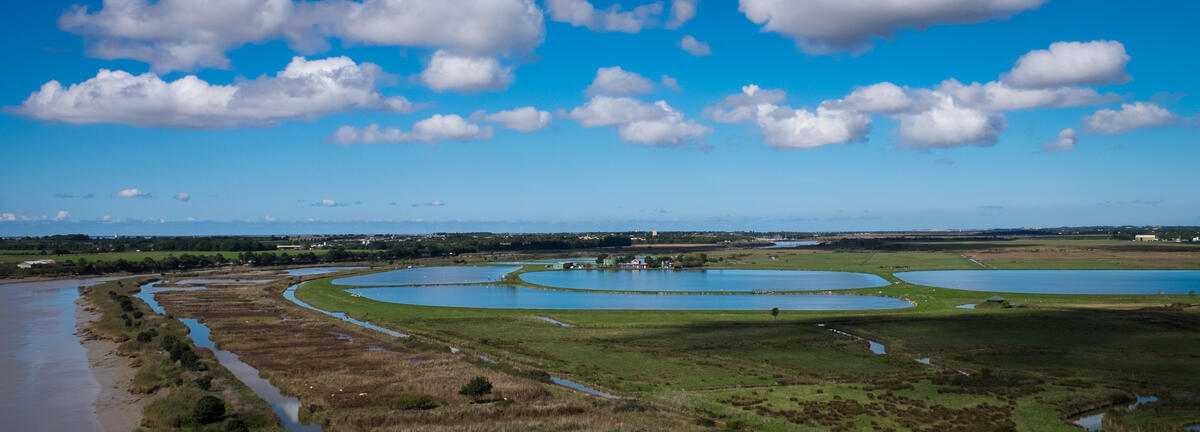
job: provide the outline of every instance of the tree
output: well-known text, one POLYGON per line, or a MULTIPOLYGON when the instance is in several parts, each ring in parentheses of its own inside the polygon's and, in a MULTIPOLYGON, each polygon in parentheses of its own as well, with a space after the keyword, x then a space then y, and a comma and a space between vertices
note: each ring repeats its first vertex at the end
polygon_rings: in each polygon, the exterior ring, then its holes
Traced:
POLYGON ((225 413, 225 408, 223 400, 214 396, 203 396, 197 403, 194 408, 193 415, 194 420, 202 424, 212 423, 221 419, 225 413))
POLYGON ((777 318, 780 312, 780 309, 777 307, 773 307, 770 312, 774 319, 775 318, 777 321, 777 318))
POLYGON ((477 376, 470 381, 460 389, 460 394, 476 398, 491 393, 492 389, 492 384, 485 377, 477 376))

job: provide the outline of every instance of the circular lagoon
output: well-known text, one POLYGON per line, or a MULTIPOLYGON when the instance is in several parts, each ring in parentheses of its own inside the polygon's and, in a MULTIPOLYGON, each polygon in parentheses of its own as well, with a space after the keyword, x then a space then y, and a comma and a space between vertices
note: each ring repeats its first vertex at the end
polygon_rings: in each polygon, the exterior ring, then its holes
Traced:
POLYGON ((532 288, 494 285, 444 285, 437 286, 381 287, 348 289, 349 293, 378 301, 425 306, 514 309, 623 310, 768 310, 775 307, 785 310, 851 310, 894 309, 912 307, 912 303, 897 298, 851 295, 758 294, 725 295, 717 294, 664 295, 601 293, 545 290, 532 288))
POLYGON ((594 271, 572 270, 568 271, 548 271, 524 273, 520 276, 526 282, 547 286, 576 289, 618 291, 681 292, 743 292, 766 291, 819 291, 877 287, 890 285, 884 278, 870 274, 846 272, 776 270, 696 270, 674 271, 653 270, 641 271, 594 271))
POLYGON ((920 271, 895 273, 896 277, 913 284, 973 291, 1042 294, 1185 294, 1193 290, 1200 290, 1200 271, 1190 270, 945 270, 941 271, 920 271))
POLYGON ((519 267, 507 266, 444 266, 440 267, 426 267, 396 270, 336 279, 331 282, 337 285, 366 286, 422 285, 437 284, 452 284, 493 282, 501 280, 505 274, 519 269, 519 267))

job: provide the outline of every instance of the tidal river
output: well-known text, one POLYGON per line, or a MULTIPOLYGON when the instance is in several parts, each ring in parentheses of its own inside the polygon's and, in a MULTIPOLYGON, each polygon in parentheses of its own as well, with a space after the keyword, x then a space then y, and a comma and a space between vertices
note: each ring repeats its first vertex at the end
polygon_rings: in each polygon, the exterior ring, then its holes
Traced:
POLYGON ((102 431, 94 406, 101 389, 89 366, 87 352, 76 333, 78 288, 119 278, 74 279, 0 284, 0 419, 3 423, 0 429, 15 431, 102 431))

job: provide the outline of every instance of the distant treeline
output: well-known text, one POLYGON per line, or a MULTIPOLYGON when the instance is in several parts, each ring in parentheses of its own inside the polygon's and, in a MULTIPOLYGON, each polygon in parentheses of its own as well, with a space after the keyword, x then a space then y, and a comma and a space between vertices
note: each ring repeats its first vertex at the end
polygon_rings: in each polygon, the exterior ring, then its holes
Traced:
POLYGON ((118 237, 114 238, 92 237, 81 234, 70 234, 39 237, 30 237, 6 239, 0 239, 0 250, 19 251, 27 251, 31 254, 45 253, 57 255, 79 253, 122 252, 139 250, 144 251, 258 251, 274 249, 275 245, 287 239, 278 237, 218 236, 183 237, 118 237))

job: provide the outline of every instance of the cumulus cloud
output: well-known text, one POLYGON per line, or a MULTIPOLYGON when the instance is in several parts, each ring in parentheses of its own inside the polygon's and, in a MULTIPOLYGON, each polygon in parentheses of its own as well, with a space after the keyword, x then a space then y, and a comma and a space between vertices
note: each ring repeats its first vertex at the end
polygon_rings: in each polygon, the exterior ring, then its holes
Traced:
POLYGON ((175 194, 173 198, 176 200, 186 202, 190 200, 190 196, 189 194, 184 192, 180 192, 180 193, 175 194))
POLYGON ((699 0, 673 0, 670 11, 670 16, 665 24, 665 28, 674 29, 684 26, 682 25, 695 17, 697 10, 697 4, 699 0))
POLYGON ((706 109, 706 114, 716 121, 724 123, 739 123, 753 119, 758 113, 757 105, 779 105, 786 99, 786 93, 782 90, 774 90, 762 89, 753 83, 742 87, 742 92, 725 97, 718 103, 706 109))
POLYGON ((205 67, 227 68, 230 63, 224 52, 252 43, 262 43, 282 39, 298 50, 313 52, 328 49, 327 39, 335 36, 345 44, 413 46, 448 49, 473 55, 498 55, 530 51, 544 40, 543 14, 533 0, 464 0, 452 2, 437 0, 365 0, 360 2, 340 0, 303 1, 283 0, 220 0, 214 3, 185 0, 107 0, 99 11, 91 11, 85 6, 73 6, 59 18, 59 29, 86 37, 89 56, 107 59, 131 59, 147 62, 157 72, 205 67))
POLYGON ((1100 40, 1087 42, 1055 42, 1046 50, 1034 50, 1019 58, 1015 67, 1001 78, 1003 82, 1012 86, 1026 88, 1042 88, 1078 85, 1101 85, 1123 83, 1131 79, 1124 69, 1130 58, 1121 42, 1100 40))
POLYGON ((444 203, 441 201, 436 200, 423 203, 415 203, 410 206, 414 207, 437 207, 444 206, 444 203))
POLYGON ((524 132, 529 132, 544 128, 550 124, 552 120, 552 115, 546 111, 541 111, 531 106, 482 115, 482 118, 487 121, 498 123, 504 128, 516 130, 524 132))
POLYGON ((691 146, 701 149, 707 149, 702 137, 712 133, 712 128, 691 120, 685 120, 683 114, 670 106, 664 101, 658 101, 652 104, 645 103, 626 97, 595 96, 584 105, 575 108, 569 113, 569 117, 579 122, 583 127, 618 126, 618 137, 627 142, 653 146, 687 147, 691 146))
POLYGON ((679 44, 682 49, 694 56, 707 56, 712 54, 711 50, 707 43, 700 41, 689 35, 685 35, 679 44))
MULTIPOLYGON (((727 97, 707 107, 706 114, 717 121, 729 123, 754 123, 769 145, 775 148, 805 148, 864 140, 871 124, 870 115, 887 115, 899 123, 900 148, 922 150, 971 145, 986 146, 994 144, 1007 128, 1006 111, 1041 109, 1104 104, 1119 100, 1122 96, 1111 93, 1102 94, 1093 88, 1076 86, 1016 87, 1003 80, 965 84, 950 78, 931 88, 911 88, 884 82, 858 87, 842 98, 822 101, 816 110, 795 110, 782 105, 786 95, 782 90, 766 90, 752 84, 744 87, 742 92, 727 97)), ((1130 128, 1169 124, 1179 119, 1153 104, 1129 105, 1128 114, 1104 110, 1095 114, 1097 126, 1087 128, 1098 133, 1119 133, 1130 128)))
POLYGON ((147 192, 134 188, 124 189, 113 193, 110 197, 117 198, 150 198, 151 194, 147 192))
POLYGON ((677 92, 682 90, 681 89, 676 78, 663 74, 661 78, 661 81, 663 85, 677 92))
POLYGON ((850 111, 835 110, 819 107, 813 112, 804 109, 796 110, 786 107, 771 105, 759 105, 755 121, 768 146, 778 149, 812 148, 826 145, 866 141, 865 135, 870 130, 871 120, 869 115, 850 111))
POLYGON ((151 73, 133 75, 126 72, 101 69, 97 76, 65 88, 57 80, 46 83, 19 106, 6 108, 15 113, 40 120, 78 124, 117 123, 138 126, 174 128, 216 128, 273 126, 284 120, 311 120, 327 114, 363 108, 394 112, 407 112, 417 107, 404 98, 384 98, 374 83, 383 75, 379 67, 371 63, 357 64, 346 56, 314 60, 294 57, 284 70, 272 77, 264 76, 256 79, 229 85, 214 85, 190 75, 168 82, 151 73))
POLYGON ((429 65, 420 75, 422 81, 433 90, 440 92, 449 90, 467 93, 502 90, 507 89, 514 79, 510 67, 502 67, 497 59, 488 57, 475 57, 454 55, 444 50, 439 50, 433 54, 429 65))
POLYGON ((1155 104, 1142 102, 1136 102, 1132 104, 1121 104, 1121 110, 1103 109, 1083 118, 1084 128, 1090 133, 1109 135, 1121 134, 1137 129, 1151 127, 1160 127, 1172 125, 1178 122, 1178 116, 1155 104))
POLYGON ((904 113, 897 116, 900 122, 899 133, 904 142, 902 148, 908 149, 925 150, 969 145, 988 146, 995 143, 1000 133, 1007 129, 1007 122, 1003 114, 965 107, 949 96, 939 94, 937 103, 931 108, 913 113, 904 113))
POLYGON ((1048 153, 1053 152, 1057 152, 1074 149, 1078 141, 1078 136, 1075 130, 1071 128, 1067 128, 1059 131, 1057 139, 1046 141, 1042 147, 1042 151, 1048 153))
POLYGON ((276 219, 270 215, 266 215, 263 217, 263 221, 268 223, 277 221, 276 220, 276 219))
POLYGON ((629 11, 622 11, 622 5, 615 4, 604 10, 597 9, 587 0, 546 0, 546 7, 551 21, 568 23, 576 27, 585 27, 594 31, 609 32, 639 33, 646 26, 655 24, 663 11, 662 3, 656 2, 636 7, 629 11))
POLYGON ((3 213, 1 214, 0 215, 0 221, 7 222, 16 221, 17 217, 14 213, 3 213))
POLYGON ((61 221, 66 220, 69 216, 70 215, 68 211, 64 210, 59 210, 57 213, 51 220, 56 221, 61 221))
POLYGON ((326 140, 334 143, 346 145, 354 143, 436 143, 449 140, 464 142, 468 141, 490 139, 494 134, 492 127, 481 127, 456 114, 442 115, 436 114, 429 118, 416 122, 411 131, 406 131, 396 128, 380 128, 378 124, 372 124, 365 128, 360 129, 352 126, 343 126, 326 140))
POLYGON ((763 26, 763 30, 779 33, 795 40, 802 50, 811 54, 825 54, 842 51, 861 52, 870 49, 873 39, 889 39, 904 29, 923 29, 942 24, 967 24, 1007 18, 1019 12, 1039 7, 1047 0, 924 0, 920 1, 864 0, 855 1, 823 0, 788 1, 780 0, 741 0, 739 9, 750 21, 763 26))
POLYGON ((643 94, 653 91, 654 85, 652 81, 636 73, 623 70, 619 65, 611 67, 602 67, 598 69, 594 81, 587 87, 586 92, 589 97, 600 95, 613 96, 625 96, 643 94))

